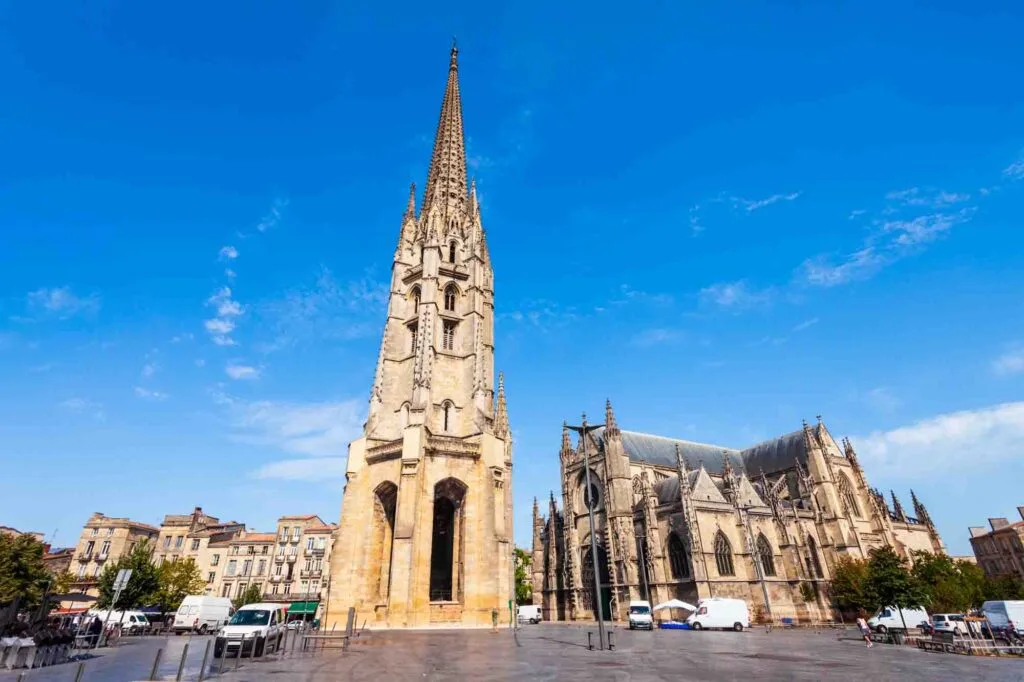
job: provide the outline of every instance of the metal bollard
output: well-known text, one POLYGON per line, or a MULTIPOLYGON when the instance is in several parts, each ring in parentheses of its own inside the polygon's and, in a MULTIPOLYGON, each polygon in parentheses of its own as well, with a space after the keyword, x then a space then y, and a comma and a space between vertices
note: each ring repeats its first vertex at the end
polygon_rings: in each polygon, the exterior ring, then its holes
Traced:
POLYGON ((149 679, 154 680, 158 679, 157 676, 157 671, 162 657, 163 649, 158 647, 154 660, 149 679))
POLYGON ((607 634, 607 641, 609 650, 614 650, 615 646, 614 645, 614 630, 609 630, 607 634))
POLYGON ((189 647, 189 643, 187 641, 183 647, 182 655, 180 660, 176 677, 176 682, 180 682, 184 669, 189 647))
MULTIPOLYGON (((77 667, 77 669, 75 678, 75 682, 81 682, 82 678, 84 674, 85 663, 81 661, 77 667)), ((19 676, 18 680, 22 680, 21 676, 19 676)))
POLYGON ((590 631, 587 632, 588 640, 588 646, 587 644, 588 650, 589 650, 593 651, 594 647, 593 648, 592 637, 593 633, 590 631))
POLYGON ((213 640, 208 640, 206 645, 199 674, 198 681, 201 682, 204 680, 206 673, 206 668, 211 647, 213 640))

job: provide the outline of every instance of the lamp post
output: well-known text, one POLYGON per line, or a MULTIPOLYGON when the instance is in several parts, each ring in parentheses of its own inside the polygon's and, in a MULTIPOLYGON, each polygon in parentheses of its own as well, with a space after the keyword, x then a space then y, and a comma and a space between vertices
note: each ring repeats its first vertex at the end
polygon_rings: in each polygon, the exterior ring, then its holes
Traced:
POLYGON ((582 426, 568 426, 568 428, 579 433, 583 444, 584 463, 586 476, 586 488, 583 502, 587 504, 590 532, 591 557, 593 566, 596 613, 599 635, 599 647, 602 651, 605 647, 606 637, 603 618, 602 588, 597 556, 596 530, 593 508, 596 502, 592 493, 591 473, 587 443, 587 437, 590 432, 604 427, 604 424, 594 425, 588 425, 585 412, 582 416, 582 426))

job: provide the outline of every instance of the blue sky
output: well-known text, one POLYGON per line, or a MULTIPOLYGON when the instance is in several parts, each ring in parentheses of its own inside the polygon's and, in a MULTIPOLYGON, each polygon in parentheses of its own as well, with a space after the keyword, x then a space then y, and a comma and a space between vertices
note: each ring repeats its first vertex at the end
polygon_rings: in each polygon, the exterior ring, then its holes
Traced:
POLYGON ((1024 96, 1019 86, 1024 9, 1011 4, 747 2, 728 7, 697 3, 583 3, 413 3, 384 10, 367 3, 177 3, 172 7, 110 2, 0 3, 0 231, 0 523, 55 534, 56 543, 72 543, 93 510, 151 522, 194 506, 268 530, 279 514, 314 513, 337 520, 345 448, 364 418, 383 317, 384 294, 409 182, 423 183, 453 34, 458 36, 470 170, 477 176, 496 274, 497 364, 504 371, 515 438, 516 538, 529 543, 531 499, 558 487, 560 424, 586 410, 598 419, 609 397, 623 428, 741 447, 793 429, 820 413, 834 434, 853 437, 872 484, 924 499, 953 553, 969 552, 966 528, 1014 512, 1024 474, 1024 337, 1021 215, 1024 199, 1024 96))

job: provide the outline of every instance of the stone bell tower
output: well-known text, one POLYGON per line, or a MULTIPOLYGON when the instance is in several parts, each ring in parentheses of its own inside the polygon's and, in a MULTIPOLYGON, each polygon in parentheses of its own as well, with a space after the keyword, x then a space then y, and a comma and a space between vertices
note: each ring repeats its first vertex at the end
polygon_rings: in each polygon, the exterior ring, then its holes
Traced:
POLYGON ((330 599, 326 621, 344 627, 348 607, 355 607, 359 621, 393 628, 434 624, 490 625, 493 608, 505 619, 513 592, 512 553, 511 436, 501 376, 495 394, 493 273, 475 190, 467 179, 458 73, 458 49, 452 46, 447 80, 422 205, 417 213, 415 187, 411 188, 394 256, 387 313, 363 435, 350 444, 340 526, 332 555, 330 599))

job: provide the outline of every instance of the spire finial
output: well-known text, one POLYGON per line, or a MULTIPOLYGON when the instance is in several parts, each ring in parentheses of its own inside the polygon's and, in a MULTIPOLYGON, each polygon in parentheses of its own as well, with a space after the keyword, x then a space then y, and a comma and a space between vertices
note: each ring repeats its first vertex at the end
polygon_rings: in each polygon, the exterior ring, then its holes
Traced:
POLYGON ((503 373, 499 371, 497 401, 494 432, 496 436, 503 438, 509 434, 509 423, 508 419, 506 398, 504 388, 504 384, 503 373))
POLYGON ((452 45, 450 55, 450 69, 457 69, 458 65, 457 61, 458 51, 457 43, 457 39, 454 35, 452 38, 452 45))
POLYGON ((436 207, 446 224, 465 216, 468 188, 462 119, 461 100, 458 81, 458 49, 453 40, 450 58, 450 67, 437 128, 421 213, 436 207))
POLYGON ((416 203, 416 196, 415 198, 416 186, 414 181, 410 185, 409 195, 407 205, 405 216, 407 217, 415 217, 416 203))

